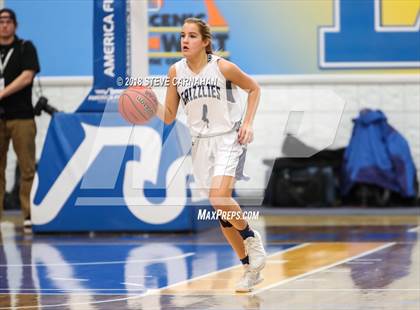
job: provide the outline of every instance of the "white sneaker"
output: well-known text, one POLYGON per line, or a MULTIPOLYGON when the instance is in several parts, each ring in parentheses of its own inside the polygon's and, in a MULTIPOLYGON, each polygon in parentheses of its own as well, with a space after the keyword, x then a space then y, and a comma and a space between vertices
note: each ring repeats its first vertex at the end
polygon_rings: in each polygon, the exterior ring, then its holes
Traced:
POLYGON ((32 227, 32 223, 30 219, 25 219, 23 223, 24 228, 30 228, 32 227))
POLYGON ((239 281, 237 283, 235 291, 238 292, 250 292, 254 286, 255 286, 263 281, 263 279, 260 275, 260 271, 252 271, 248 264, 244 266, 245 270, 243 275, 239 281))
POLYGON ((263 246, 262 241, 260 234, 256 231, 254 229, 254 233, 255 237, 249 237, 244 240, 245 249, 247 254, 249 258, 249 265, 251 270, 256 271, 260 271, 265 267, 266 257, 266 253, 263 246))

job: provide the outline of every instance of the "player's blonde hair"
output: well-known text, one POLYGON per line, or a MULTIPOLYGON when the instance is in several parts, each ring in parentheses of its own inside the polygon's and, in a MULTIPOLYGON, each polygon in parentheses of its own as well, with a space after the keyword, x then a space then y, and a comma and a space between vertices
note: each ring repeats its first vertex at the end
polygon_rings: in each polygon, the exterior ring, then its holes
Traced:
POLYGON ((193 23, 197 25, 200 33, 203 39, 203 40, 207 40, 209 42, 207 46, 206 47, 206 54, 213 54, 212 45, 212 36, 211 32, 210 27, 204 20, 198 18, 192 17, 191 17, 184 20, 184 23, 193 23))

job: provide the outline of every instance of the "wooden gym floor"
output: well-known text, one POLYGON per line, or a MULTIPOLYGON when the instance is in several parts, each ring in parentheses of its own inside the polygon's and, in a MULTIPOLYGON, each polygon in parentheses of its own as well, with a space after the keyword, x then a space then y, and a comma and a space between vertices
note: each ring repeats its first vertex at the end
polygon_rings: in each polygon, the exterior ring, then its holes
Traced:
POLYGON ((260 220, 253 222, 253 227, 261 232, 269 255, 267 265, 263 272, 264 281, 250 293, 234 293, 234 284, 241 274, 241 267, 232 250, 226 244, 216 224, 214 229, 194 234, 47 234, 35 235, 23 233, 19 219, 12 215, 6 216, 1 224, 0 263, 0 309, 212 309, 324 309, 387 309, 392 310, 409 309, 420 310, 420 216, 414 213, 410 215, 268 215, 261 214, 260 220))

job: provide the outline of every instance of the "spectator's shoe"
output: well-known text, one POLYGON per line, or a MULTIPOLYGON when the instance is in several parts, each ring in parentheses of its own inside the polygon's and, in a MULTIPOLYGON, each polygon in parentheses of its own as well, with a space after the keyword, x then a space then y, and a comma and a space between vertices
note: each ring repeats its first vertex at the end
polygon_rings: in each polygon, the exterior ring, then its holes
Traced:
POLYGON ((248 292, 252 291, 253 287, 262 282, 263 280, 260 275, 260 272, 256 271, 252 271, 249 265, 245 265, 244 268, 245 268, 243 276, 239 280, 236 285, 235 291, 238 292, 248 292))
POLYGON ((24 220, 23 225, 24 229, 31 229, 32 227, 32 223, 30 219, 28 218, 24 220))
POLYGON ((265 267, 266 257, 266 253, 264 249, 260 235, 257 231, 253 230, 255 237, 249 237, 244 240, 245 249, 247 254, 249 257, 249 266, 251 270, 256 271, 260 271, 265 267))

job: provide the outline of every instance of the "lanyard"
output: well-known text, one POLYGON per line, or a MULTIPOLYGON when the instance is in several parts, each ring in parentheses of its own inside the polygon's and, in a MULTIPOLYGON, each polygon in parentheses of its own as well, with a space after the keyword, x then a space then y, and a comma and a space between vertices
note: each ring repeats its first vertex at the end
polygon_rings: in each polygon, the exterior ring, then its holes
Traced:
POLYGON ((14 48, 13 48, 9 50, 5 58, 4 63, 3 62, 1 58, 0 56, 0 73, 2 77, 4 72, 4 71, 7 65, 14 50, 14 48))

